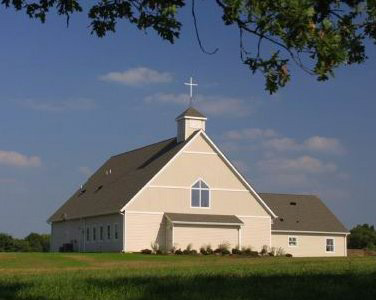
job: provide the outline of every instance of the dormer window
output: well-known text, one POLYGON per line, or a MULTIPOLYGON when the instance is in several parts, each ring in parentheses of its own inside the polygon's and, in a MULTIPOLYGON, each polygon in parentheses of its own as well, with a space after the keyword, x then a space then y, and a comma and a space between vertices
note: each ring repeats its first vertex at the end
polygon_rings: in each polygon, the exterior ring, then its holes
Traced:
POLYGON ((191 191, 191 207, 194 207, 209 208, 210 204, 210 191, 209 187, 204 181, 200 180, 199 180, 192 186, 191 191))

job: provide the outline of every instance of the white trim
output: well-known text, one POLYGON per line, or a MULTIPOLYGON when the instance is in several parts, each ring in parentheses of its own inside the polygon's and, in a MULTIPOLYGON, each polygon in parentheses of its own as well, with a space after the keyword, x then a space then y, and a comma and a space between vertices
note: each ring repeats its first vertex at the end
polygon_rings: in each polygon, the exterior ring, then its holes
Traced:
POLYGON ((171 227, 172 233, 172 247, 175 247, 175 243, 174 232, 174 226, 175 225, 171 224, 172 228, 171 227))
POLYGON ((257 193, 246 180, 237 170, 214 143, 208 136, 204 131, 200 131, 207 140, 215 149, 219 154, 220 157, 222 157, 232 170, 249 189, 256 199, 272 217, 277 218, 278 216, 274 214, 274 213, 267 205, 257 193))
MULTIPOLYGON (((160 185, 150 185, 147 187, 152 188, 160 188, 177 189, 185 189, 189 190, 192 188, 189 186, 178 186, 160 185)), ((215 191, 223 191, 240 192, 249 192, 249 190, 245 189, 238 189, 220 188, 210 188, 210 190, 215 191)))
POLYGON ((231 226, 242 226, 245 224, 239 223, 233 223, 215 222, 198 222, 180 221, 170 221, 174 224, 193 225, 214 225, 231 226))
POLYGON ((210 209, 211 207, 211 190, 209 185, 203 178, 199 177, 199 178, 195 180, 192 184, 190 188, 190 208, 197 209, 195 208, 204 209, 210 209), (204 206, 201 206, 201 191, 204 191, 202 190, 208 191, 208 197, 209 197, 208 201, 209 203, 208 207, 204 206), (193 190, 198 190, 199 192, 199 198, 200 206, 192 206, 192 196, 193 190), (207 188, 201 188, 203 187, 196 188, 192 187, 198 182, 201 182, 199 181, 204 182, 204 184, 209 187, 207 188))
POLYGON ((344 253, 347 258, 347 234, 344 239, 344 253))
POLYGON ((127 213, 134 214, 146 214, 161 215, 165 213, 163 212, 158 212, 142 211, 126 211, 127 213))
POLYGON ((164 166, 144 185, 132 198, 132 199, 125 204, 120 210, 121 211, 125 211, 126 208, 137 199, 137 196, 145 190, 154 179, 168 167, 173 161, 179 157, 185 148, 189 146, 200 134, 200 133, 204 131, 201 130, 199 131, 197 131, 193 134, 195 134, 188 143, 181 148, 164 166))
POLYGON ((235 215, 239 218, 266 218, 271 219, 271 216, 262 216, 246 215, 235 215))
POLYGON ((242 229, 241 231, 242 227, 240 226, 239 225, 238 232, 238 249, 240 250, 242 246, 242 229))
POLYGON ((298 238, 297 236, 289 235, 287 236, 288 242, 288 247, 294 248, 298 247, 298 238), (296 245, 290 245, 290 238, 295 238, 295 241, 296 245))
POLYGON ((346 232, 332 232, 314 231, 306 231, 288 230, 272 230, 272 232, 274 232, 279 233, 277 232, 286 233, 309 233, 326 234, 334 234, 343 235, 347 235, 350 233, 346 232))
POLYGON ((185 116, 181 116, 181 117, 174 119, 177 121, 185 119, 189 119, 200 120, 207 121, 207 118, 205 117, 201 117, 185 116))
POLYGON ((127 236, 126 231, 127 227, 126 220, 127 222, 126 213, 125 211, 123 214, 123 251, 126 252, 127 250, 127 236))
POLYGON ((269 246, 271 249, 272 245, 272 224, 273 222, 271 216, 270 219, 270 223, 269 238, 269 246))
POLYGON ((193 154, 197 154, 212 155, 219 155, 215 152, 211 152, 197 151, 185 151, 182 153, 193 154))
POLYGON ((336 252, 336 244, 335 237, 329 237, 331 236, 327 237, 329 236, 325 237, 324 242, 325 240, 325 253, 329 253, 333 254, 331 253, 335 254, 336 252), (333 251, 327 251, 327 240, 329 239, 333 240, 333 251))

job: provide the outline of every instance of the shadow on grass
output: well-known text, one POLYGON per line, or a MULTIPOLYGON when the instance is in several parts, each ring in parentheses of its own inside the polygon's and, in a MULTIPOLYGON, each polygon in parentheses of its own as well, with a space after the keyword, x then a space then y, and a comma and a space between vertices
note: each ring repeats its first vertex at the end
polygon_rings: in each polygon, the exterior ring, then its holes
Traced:
POLYGON ((14 300, 21 299, 40 300, 44 300, 48 299, 43 296, 36 296, 38 297, 33 296, 29 296, 26 298, 24 297, 20 298, 18 293, 27 289, 31 286, 33 285, 29 284, 21 283, 3 282, 0 282, 0 300, 14 300))
POLYGON ((153 276, 137 277, 122 277, 111 279, 91 279, 86 282, 93 288, 100 287, 101 291, 111 291, 118 290, 121 295, 132 295, 134 290, 134 299, 274 299, 350 299, 376 299, 376 273, 357 275, 353 274, 323 275, 274 275, 270 276, 250 275, 241 276, 237 275, 223 275, 167 276, 157 277, 153 276))
POLYGON ((58 278, 49 282, 49 286, 39 289, 38 281, 26 284, 6 282, 0 282, 0 300, 6 300, 13 299, 17 300, 26 299, 34 300, 59 299, 171 299, 264 299, 302 299, 307 300, 316 299, 358 299, 363 300, 376 299, 376 272, 367 274, 325 274, 321 275, 315 274, 290 275, 286 274, 280 275, 241 275, 237 274, 229 275, 163 275, 159 276, 151 275, 142 276, 128 275, 104 278, 94 277, 82 277, 82 279, 63 280, 58 278))

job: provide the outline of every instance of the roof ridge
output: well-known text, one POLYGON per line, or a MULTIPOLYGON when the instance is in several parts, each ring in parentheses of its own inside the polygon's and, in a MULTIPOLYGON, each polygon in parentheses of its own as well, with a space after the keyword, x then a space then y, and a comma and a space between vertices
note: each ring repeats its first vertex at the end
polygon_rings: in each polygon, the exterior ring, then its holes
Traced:
POLYGON ((126 154, 136 151, 152 146, 165 142, 169 141, 169 140, 173 141, 172 140, 176 139, 176 137, 172 137, 172 138, 167 139, 157 142, 150 144, 137 148, 118 154, 114 155, 113 155, 109 158, 112 158, 126 154))

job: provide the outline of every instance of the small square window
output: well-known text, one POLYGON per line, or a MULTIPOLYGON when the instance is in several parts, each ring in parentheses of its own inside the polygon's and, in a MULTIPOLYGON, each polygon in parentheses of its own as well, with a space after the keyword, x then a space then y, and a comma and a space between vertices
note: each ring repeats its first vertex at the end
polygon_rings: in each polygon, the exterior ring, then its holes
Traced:
POLYGON ((334 239, 332 238, 327 238, 326 241, 326 252, 334 252, 335 250, 334 239))
POLYGON ((297 245, 297 237, 289 237, 288 239, 289 247, 297 247, 298 243, 297 245))

